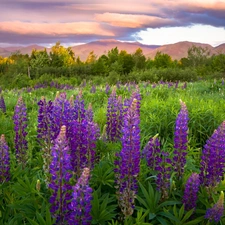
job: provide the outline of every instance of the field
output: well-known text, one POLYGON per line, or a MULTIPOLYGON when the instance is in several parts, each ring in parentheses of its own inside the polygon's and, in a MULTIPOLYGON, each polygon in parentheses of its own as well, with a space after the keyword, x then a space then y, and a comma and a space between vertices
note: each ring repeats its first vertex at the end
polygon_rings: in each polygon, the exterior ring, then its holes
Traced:
POLYGON ((119 84, 112 86, 94 86, 90 84, 82 84, 78 87, 42 87, 7 90, 1 90, 0 119, 0 135, 4 133, 0 140, 0 152, 2 160, 0 168, 0 224, 14 225, 27 224, 38 225, 65 224, 104 224, 113 225, 124 224, 128 225, 161 224, 185 225, 198 224, 202 225, 216 223, 225 224, 225 219, 223 215, 225 185, 223 172, 225 168, 225 128, 223 122, 225 118, 224 84, 222 80, 201 81, 184 83, 161 82, 154 84, 146 82, 138 84, 129 83, 125 85, 119 84), (3 98, 6 108, 5 112, 2 102, 3 98), (10 161, 6 157, 9 152, 10 161))

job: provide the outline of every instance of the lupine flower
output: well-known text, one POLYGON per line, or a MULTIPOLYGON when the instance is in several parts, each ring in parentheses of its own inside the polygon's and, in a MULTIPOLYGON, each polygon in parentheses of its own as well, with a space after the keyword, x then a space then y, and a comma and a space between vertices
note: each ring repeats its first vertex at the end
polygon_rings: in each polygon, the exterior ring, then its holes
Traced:
POLYGON ((106 129, 108 140, 114 142, 114 141, 118 141, 121 137, 121 133, 123 118, 123 108, 122 99, 120 96, 117 98, 115 89, 114 89, 111 94, 108 100, 107 115, 107 124, 106 129))
POLYGON ((67 97, 65 92, 61 93, 57 93, 56 97, 53 103, 52 115, 53 121, 51 128, 53 136, 53 141, 57 137, 60 131, 61 126, 64 125, 69 129, 70 123, 75 119, 74 110, 70 103, 67 99, 66 97, 67 97))
POLYGON ((224 213, 224 194, 222 190, 219 198, 219 199, 215 205, 211 208, 206 211, 205 219, 209 219, 210 222, 214 222, 213 221, 217 223, 219 222, 224 213))
POLYGON ((96 141, 99 136, 99 130, 98 126, 94 122, 90 122, 85 119, 81 120, 83 121, 74 121, 71 124, 72 133, 73 135, 70 140, 71 152, 72 164, 73 170, 76 174, 76 177, 80 177, 82 169, 86 167, 92 168, 94 166, 96 141))
POLYGON ((94 85, 92 85, 92 87, 90 91, 90 93, 95 93, 96 91, 96 86, 94 85))
POLYGON ((4 99, 2 95, 0 95, 0 110, 4 113, 6 113, 6 107, 4 99))
POLYGON ((37 130, 38 136, 37 134, 38 142, 41 144, 43 153, 42 155, 44 164, 43 165, 43 169, 45 173, 46 179, 46 183, 48 186, 49 180, 49 168, 51 160, 51 150, 54 132, 53 134, 51 127, 53 123, 53 119, 52 115, 53 105, 51 101, 47 103, 45 98, 43 96, 40 101, 38 103, 39 108, 38 113, 38 126, 37 130))
POLYGON ((188 113, 186 105, 184 102, 180 101, 181 107, 180 113, 178 115, 176 121, 174 137, 174 155, 173 162, 174 160, 173 166, 174 164, 174 169, 177 173, 178 178, 180 179, 182 176, 184 172, 184 167, 186 163, 187 146, 188 142, 188 122, 189 118, 188 117, 188 113))
POLYGON ((23 101, 22 97, 19 97, 17 104, 15 107, 14 115, 13 118, 14 122, 15 140, 14 138, 15 144, 16 154, 17 162, 22 164, 24 167, 27 161, 27 149, 28 149, 26 137, 27 136, 27 132, 25 131, 27 127, 27 116, 26 107, 23 101))
POLYGON ((60 130, 60 132, 58 136, 54 142, 52 149, 52 161, 50 165, 51 183, 50 181, 49 187, 52 191, 52 194, 50 198, 51 210, 52 215, 56 220, 57 225, 66 225, 69 217, 69 201, 71 198, 71 186, 69 183, 70 178, 72 177, 71 173, 72 169, 71 164, 71 159, 69 151, 68 141, 66 137, 66 126, 63 125, 60 130))
POLYGON ((157 165, 161 162, 160 153, 161 152, 160 147, 160 143, 157 136, 159 135, 157 135, 152 138, 151 138, 144 148, 142 153, 145 158, 146 158, 148 166, 154 171, 157 165))
POLYGON ((111 87, 107 84, 106 83, 105 92, 107 94, 109 94, 110 88, 111 87))
POLYGON ((89 186, 88 181, 89 183, 90 172, 89 168, 84 168, 82 174, 78 180, 75 186, 73 186, 72 199, 71 203, 70 204, 70 208, 72 211, 70 217, 69 224, 72 225, 88 225, 92 222, 91 221, 92 218, 90 214, 91 208, 92 192, 92 188, 89 186))
POLYGON ((9 181, 10 175, 9 173, 10 169, 10 163, 9 152, 9 148, 5 140, 5 137, 3 133, 0 138, 0 159, 1 157, 0 164, 0 183, 3 183, 5 181, 9 181))
POLYGON ((195 173, 192 173, 192 174, 187 181, 185 187, 185 189, 183 197, 183 201, 182 201, 185 207, 185 210, 190 210, 194 208, 195 210, 196 206, 197 198, 198 198, 197 194, 199 189, 200 183, 199 174, 195 173))
POLYGON ((115 161, 116 168, 115 170, 117 194, 118 202, 123 214, 126 216, 132 215, 134 208, 134 201, 136 193, 138 188, 137 183, 137 177, 139 173, 140 169, 140 130, 139 126, 140 122, 140 119, 138 111, 138 100, 134 98, 131 105, 128 109, 126 114, 124 118, 124 125, 122 129, 122 148, 121 153, 117 154, 118 160, 115 161))
POLYGON ((156 184, 157 190, 161 192, 162 193, 161 198, 162 201, 168 198, 168 191, 170 186, 171 168, 172 161, 169 157, 169 153, 167 152, 162 151, 160 157, 157 161, 158 165, 154 168, 157 172, 156 180, 156 184))
POLYGON ((225 121, 223 121, 221 125, 215 130, 213 134, 207 141, 202 152, 201 160, 200 165, 201 163, 200 171, 201 169, 200 178, 201 184, 211 189, 212 188, 216 187, 218 184, 222 179, 224 174, 225 164, 225 150, 224 152, 225 146, 225 121))
POLYGON ((171 160, 168 153, 161 151, 160 147, 160 143, 156 134, 153 138, 151 138, 145 147, 143 151, 143 156, 146 157, 147 163, 151 170, 156 172, 156 182, 157 190, 161 192, 162 193, 161 200, 167 199, 168 197, 168 190, 170 185, 171 169, 171 160))
POLYGON ((94 117, 92 108, 92 104, 90 103, 87 110, 86 111, 86 115, 85 116, 87 121, 92 122, 93 122, 93 117, 94 117))
POLYGON ((75 101, 74 102, 74 114, 75 112, 74 120, 81 121, 84 119, 85 119, 85 115, 86 113, 84 101, 82 98, 82 93, 80 90, 80 92, 76 97, 75 101))

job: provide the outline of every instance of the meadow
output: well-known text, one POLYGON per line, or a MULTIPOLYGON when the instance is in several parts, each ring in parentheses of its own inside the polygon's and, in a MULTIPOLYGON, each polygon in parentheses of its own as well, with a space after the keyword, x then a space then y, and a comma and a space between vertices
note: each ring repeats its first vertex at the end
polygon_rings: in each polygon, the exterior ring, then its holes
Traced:
POLYGON ((225 128, 223 122, 225 118, 225 88, 223 80, 212 80, 183 83, 160 82, 156 83, 144 82, 137 84, 133 83, 95 86, 90 83, 82 83, 79 87, 56 85, 50 87, 38 86, 31 88, 1 90, 0 117, 0 152, 2 160, 0 167, 0 224, 15 225, 29 224, 33 225, 72 224, 130 225, 159 224, 185 225, 200 224, 225 224, 223 192, 225 188, 223 172, 225 168, 224 137, 225 128))

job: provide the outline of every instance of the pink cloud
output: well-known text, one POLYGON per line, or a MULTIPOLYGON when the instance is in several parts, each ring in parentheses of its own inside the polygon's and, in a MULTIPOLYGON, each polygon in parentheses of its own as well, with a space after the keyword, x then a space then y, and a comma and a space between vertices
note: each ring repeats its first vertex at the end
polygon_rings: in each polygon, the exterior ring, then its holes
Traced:
POLYGON ((0 30, 3 32, 15 33, 25 35, 57 35, 92 35, 96 34, 104 36, 108 36, 113 37, 114 33, 110 31, 103 29, 99 23, 93 22, 83 22, 61 23, 29 23, 17 21, 13 22, 0 22, 0 30))
POLYGON ((174 21, 170 19, 166 19, 158 17, 145 15, 124 14, 114 13, 104 13, 102 14, 96 14, 95 19, 98 21, 108 23, 113 26, 131 28, 135 28, 152 27, 156 27, 169 25, 174 24, 174 21))

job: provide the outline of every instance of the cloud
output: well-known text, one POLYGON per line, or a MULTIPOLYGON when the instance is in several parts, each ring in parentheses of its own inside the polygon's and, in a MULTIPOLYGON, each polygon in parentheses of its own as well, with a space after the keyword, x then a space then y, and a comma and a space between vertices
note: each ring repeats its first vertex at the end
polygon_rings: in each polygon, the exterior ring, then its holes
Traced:
POLYGON ((0 28, 1 32, 6 32, 19 34, 26 35, 45 35, 49 36, 60 35, 86 35, 99 34, 99 35, 112 37, 115 35, 110 31, 104 30, 99 23, 93 22, 85 22, 63 23, 28 23, 17 21, 13 22, 0 22, 0 28))
POLYGON ((166 27, 189 27, 197 24, 202 25, 208 25, 225 28, 225 0, 141 0, 137 1, 129 0, 116 0, 112 1, 98 0, 27 0, 4 0, 1 2, 0 15, 0 42, 15 42, 24 43, 24 41, 42 43, 52 43, 55 39, 74 43, 74 39, 80 42, 90 41, 95 39, 113 38, 123 40, 137 40, 136 34, 149 28, 156 29, 166 27))
POLYGON ((104 22, 116 27, 136 28, 142 28, 151 27, 155 28, 156 27, 161 27, 163 26, 174 25, 178 23, 172 19, 162 18, 154 16, 142 15, 125 14, 113 13, 104 13, 102 14, 96 14, 95 19, 100 22, 104 22))

